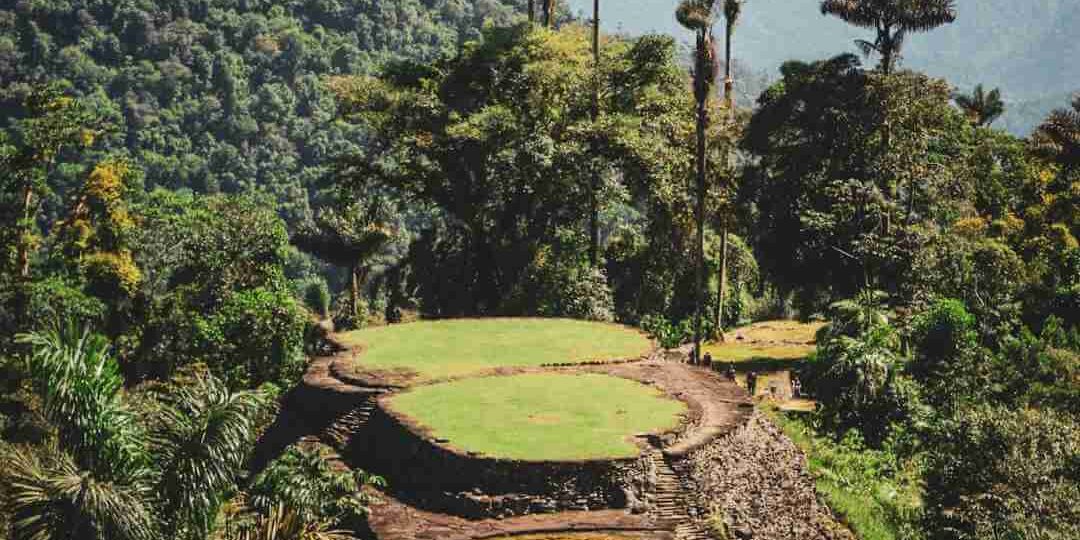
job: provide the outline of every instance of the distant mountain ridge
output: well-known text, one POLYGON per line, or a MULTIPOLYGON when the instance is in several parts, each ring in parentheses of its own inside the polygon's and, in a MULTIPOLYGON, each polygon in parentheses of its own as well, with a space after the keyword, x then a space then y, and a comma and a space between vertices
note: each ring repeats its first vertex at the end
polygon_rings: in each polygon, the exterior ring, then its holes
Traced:
MULTIPOLYGON (((977 84, 1001 88, 1008 106, 1007 114, 994 125, 1022 135, 1027 134, 1051 109, 1065 106, 1069 95, 1080 88, 1080 0, 957 0, 959 16, 955 23, 929 33, 910 35, 905 48, 903 65, 944 78, 964 92, 977 84)), ((747 0, 735 45, 736 57, 755 69, 765 71, 775 79, 780 63, 790 59, 813 60, 855 50, 853 39, 870 37, 870 32, 849 26, 838 19, 821 15, 818 0, 747 0)), ((669 33, 684 41, 689 34, 677 24, 673 16, 678 0, 602 0, 602 21, 606 30, 637 34, 649 32, 669 33)), ((568 0, 574 13, 591 13, 592 0, 568 0)))

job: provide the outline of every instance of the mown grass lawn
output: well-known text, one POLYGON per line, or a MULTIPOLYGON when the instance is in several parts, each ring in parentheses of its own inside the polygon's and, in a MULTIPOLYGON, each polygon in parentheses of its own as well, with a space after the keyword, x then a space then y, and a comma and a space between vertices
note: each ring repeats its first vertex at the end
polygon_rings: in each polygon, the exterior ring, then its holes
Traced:
POLYGON ((796 321, 780 320, 761 322, 726 332, 727 341, 722 343, 716 342, 709 343, 702 347, 704 351, 710 353, 716 362, 746 363, 752 362, 765 363, 781 361, 798 361, 807 358, 815 349, 815 335, 823 323, 803 323, 796 321))
POLYGON ((468 374, 499 367, 534 366, 546 364, 633 358, 649 352, 651 344, 643 334, 632 328, 612 324, 563 319, 517 318, 494 318, 490 319, 459 319, 417 322, 364 329, 344 334, 342 338, 346 345, 363 347, 363 351, 358 358, 359 365, 371 369, 408 369, 416 372, 421 379, 438 379, 468 374))
POLYGON ((448 440, 453 447, 494 457, 528 460, 570 460, 633 457, 639 453, 631 438, 638 433, 663 431, 677 426, 681 415, 688 409, 682 402, 663 396, 659 390, 631 380, 596 374, 539 373, 499 377, 482 377, 418 387, 393 397, 390 402, 391 408, 429 429, 434 437, 448 440))

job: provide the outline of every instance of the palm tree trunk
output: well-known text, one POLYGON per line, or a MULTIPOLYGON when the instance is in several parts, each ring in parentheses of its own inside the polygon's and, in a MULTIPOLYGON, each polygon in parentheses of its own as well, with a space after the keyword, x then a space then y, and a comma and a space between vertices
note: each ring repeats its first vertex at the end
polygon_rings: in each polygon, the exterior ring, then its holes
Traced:
MULTIPOLYGON (((599 202, 600 172, 597 163, 593 163, 590 191, 590 262, 593 267, 597 267, 599 262, 599 202)), ((592 42, 594 62, 594 81, 592 94, 591 115, 594 125, 599 116, 600 68, 600 0, 594 0, 593 21, 593 31, 592 42)), ((593 157, 596 158, 596 146, 594 140, 593 149, 593 157)))
POLYGON ((20 279, 28 280, 30 276, 29 257, 30 246, 29 243, 29 237, 31 233, 31 228, 33 193, 33 187, 28 181, 23 191, 22 214, 23 222, 20 227, 20 236, 17 240, 17 265, 20 279))
POLYGON ((543 0, 543 4, 544 18, 543 23, 545 27, 552 28, 554 27, 555 21, 556 0, 543 0))
POLYGON ((528 0, 527 7, 527 12, 528 20, 531 24, 535 22, 535 0, 528 0))
MULTIPOLYGON (((882 62, 881 69, 885 79, 883 91, 884 107, 881 148, 881 159, 889 163, 888 157, 891 152, 891 99, 890 78, 893 71, 896 51, 893 44, 890 30, 886 29, 885 35, 890 37, 883 42, 882 53, 882 62)), ((891 227, 891 220, 886 214, 884 234, 889 234, 891 227)), ((913 191, 909 195, 909 217, 912 210, 913 191)), ((892 168, 890 164, 886 172, 891 176, 892 168)), ((897 190, 900 188, 895 186, 892 190, 897 190)), ((890 178, 890 185, 894 179, 890 178)))
MULTIPOLYGON (((707 92, 697 92, 697 108, 696 137, 697 141, 696 170, 697 203, 696 212, 697 235, 696 240, 696 287, 694 333, 693 362, 698 362, 701 357, 702 323, 702 315, 704 299, 704 237, 706 178, 706 131, 708 123, 707 92)), ((700 59, 707 54, 706 48, 707 44, 705 30, 698 30, 697 48, 700 59)), ((695 77, 711 77, 712 73, 706 73, 706 69, 700 69, 705 63, 698 60, 699 68, 695 72, 695 77)))
POLYGON ((726 25, 725 44, 725 72, 724 95, 725 104, 728 110, 729 116, 732 121, 734 120, 733 93, 732 59, 733 51, 732 47, 733 41, 733 36, 736 20, 728 20, 726 25))
MULTIPOLYGON (((725 105, 729 116, 729 122, 733 125, 735 120, 732 67, 733 47, 733 36, 737 20, 728 18, 726 26, 725 41, 725 73, 724 96, 725 105)), ((715 334, 720 341, 724 342, 724 311, 726 302, 727 246, 729 233, 725 219, 722 237, 722 248, 718 292, 718 302, 716 307, 715 328, 715 334)), ((724 153, 724 171, 728 172, 730 165, 730 151, 724 153)))
MULTIPOLYGON (((351 275, 350 288, 350 294, 351 308, 354 320, 360 316, 359 310, 360 282, 360 264, 358 262, 353 264, 350 270, 351 275)), ((355 321, 358 327, 359 325, 359 320, 355 321)))
POLYGON ((894 68, 895 56, 895 52, 893 49, 892 45, 887 44, 883 47, 882 54, 882 61, 881 63, 882 73, 887 76, 892 74, 894 68))
POLYGON ((724 340, 724 310, 726 301, 727 281, 728 237, 729 233, 726 226, 722 234, 721 261, 718 290, 718 302, 716 308, 715 332, 722 343, 724 340))

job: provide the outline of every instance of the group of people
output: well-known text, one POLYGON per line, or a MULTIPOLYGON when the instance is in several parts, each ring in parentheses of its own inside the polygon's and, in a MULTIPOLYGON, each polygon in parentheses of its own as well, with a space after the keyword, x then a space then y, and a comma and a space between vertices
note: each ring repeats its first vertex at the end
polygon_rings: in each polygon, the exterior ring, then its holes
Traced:
MULTIPOLYGON (((756 396, 759 374, 755 371, 749 371, 746 376, 746 388, 751 396, 756 396)), ((802 387, 800 379, 793 374, 790 379, 790 396, 792 399, 802 397, 802 387)), ((733 363, 725 363, 724 368, 720 370, 730 382, 736 383, 736 371, 733 363)), ((713 366, 713 359, 710 352, 705 352, 699 365, 710 368, 713 366)), ((689 356, 689 363, 696 365, 699 363, 695 361, 695 356, 692 351, 689 356)), ((773 388, 771 390, 775 396, 776 390, 777 389, 773 388)))

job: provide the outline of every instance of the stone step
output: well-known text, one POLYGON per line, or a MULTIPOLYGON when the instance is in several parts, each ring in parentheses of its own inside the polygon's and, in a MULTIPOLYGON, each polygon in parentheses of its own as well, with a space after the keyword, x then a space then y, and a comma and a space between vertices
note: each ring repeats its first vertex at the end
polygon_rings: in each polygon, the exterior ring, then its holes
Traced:
POLYGON ((657 480, 654 485, 655 519, 660 526, 673 530, 676 540, 710 540, 710 535, 691 518, 691 510, 684 495, 693 488, 689 479, 691 470, 687 464, 678 462, 673 463, 668 461, 661 452, 657 451, 650 454, 657 480))

